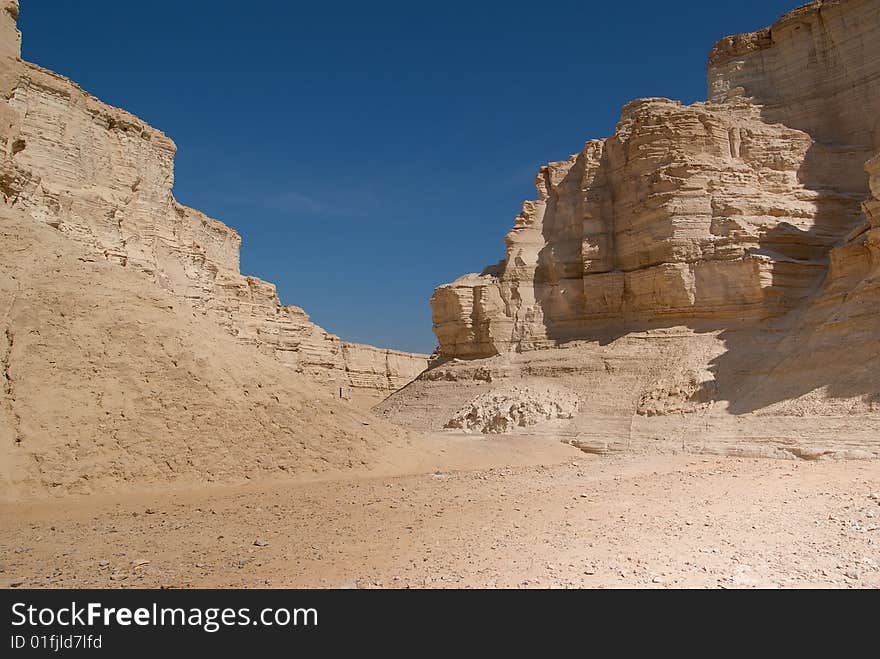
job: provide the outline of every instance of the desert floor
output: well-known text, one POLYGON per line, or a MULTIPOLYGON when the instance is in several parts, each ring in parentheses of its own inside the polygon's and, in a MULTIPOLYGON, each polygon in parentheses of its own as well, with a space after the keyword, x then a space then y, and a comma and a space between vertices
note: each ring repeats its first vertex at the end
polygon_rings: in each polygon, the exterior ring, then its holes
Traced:
POLYGON ((393 587, 880 587, 880 462, 790 461, 684 455, 592 456, 550 440, 468 438, 438 440, 436 453, 396 475, 345 476, 332 480, 262 484, 183 491, 133 493, 3 505, 0 512, 0 587, 393 587))

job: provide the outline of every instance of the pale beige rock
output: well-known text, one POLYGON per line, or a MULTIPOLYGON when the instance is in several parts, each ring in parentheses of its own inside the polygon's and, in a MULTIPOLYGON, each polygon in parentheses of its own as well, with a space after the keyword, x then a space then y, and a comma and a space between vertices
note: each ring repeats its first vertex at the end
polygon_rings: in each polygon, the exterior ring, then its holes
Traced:
POLYGON ((556 384, 577 393, 582 405, 568 426, 545 431, 588 451, 671 450, 785 457, 864 457, 880 455, 880 225, 880 117, 880 4, 866 0, 810 3, 790 13, 765 31, 723 39, 711 52, 709 70, 710 101, 686 107, 665 99, 643 99, 626 105, 613 137, 588 143, 581 153, 543 168, 537 178, 538 200, 526 202, 507 238, 506 260, 478 275, 467 275, 434 291, 432 306, 441 355, 430 372, 377 408, 389 418, 421 428, 438 428, 468 400, 506 387, 556 384))
POLYGON ((18 0, 0 0, 0 57, 11 57, 16 58, 20 57, 21 49, 21 35, 17 28, 16 20, 18 16, 19 6, 18 0))
POLYGON ((19 60, 16 2, 0 4, 0 249, 4 254, 0 268, 0 499, 212 483, 241 483, 254 479, 303 477, 381 467, 411 444, 405 433, 358 408, 407 383, 426 366, 426 356, 347 343, 317 327, 300 308, 281 306, 274 285, 239 273, 240 236, 233 229, 175 201, 172 195, 175 143, 136 117, 100 102, 63 77, 19 60))
POLYGON ((523 387, 514 386, 506 388, 497 389, 477 397, 455 413, 445 424, 445 428, 470 430, 488 434, 498 434, 505 433, 550 421, 572 419, 577 411, 579 404, 577 395, 570 391, 560 387, 523 387))
POLYGON ((861 165, 880 148, 880 121, 876 112, 880 103, 880 51, 876 46, 880 33, 880 5, 874 0, 823 0, 804 5, 788 13, 770 27, 755 33, 721 39, 710 54, 708 77, 710 101, 721 102, 737 96, 745 96, 761 106, 764 119, 769 123, 780 123, 806 132, 818 143, 832 146, 840 152, 836 165, 841 170, 838 185, 862 191, 865 180, 861 165))
POLYGON ((122 268, 22 212, 0 204, 0 369, 0 500, 169 486, 184 487, 280 478, 288 480, 381 467, 409 444, 405 433, 327 392, 308 377, 293 372, 271 356, 258 353, 135 268, 122 268))
POLYGON ((581 153, 564 162, 549 164, 537 177, 539 200, 525 203, 507 240, 507 257, 495 272, 467 276, 437 290, 432 301, 435 327, 444 356, 486 356, 510 350, 585 337, 610 322, 639 323, 664 318, 760 318, 784 312, 816 286, 823 276, 828 249, 859 221, 861 194, 829 185, 824 168, 808 172, 807 160, 819 150, 808 134, 762 121, 760 108, 737 99, 723 104, 698 104, 687 108, 666 99, 645 99, 626 106, 614 137, 588 144, 581 153))
POLYGON ((829 250, 858 224, 867 187, 862 164, 880 148, 880 48, 880 6, 868 0, 816 2, 792 12, 766 31, 723 39, 711 52, 709 72, 711 101, 687 107, 665 99, 643 99, 625 106, 614 136, 593 142, 566 161, 548 164, 537 176, 538 200, 526 202, 507 238, 506 258, 500 264, 436 289, 432 302, 435 329, 443 356, 488 356, 515 349, 527 349, 590 336, 614 323, 629 327, 660 320, 765 318, 785 313, 819 284, 826 270, 829 250))
MULTIPOLYGON (((273 284, 239 274, 240 237, 235 230, 175 201, 173 193, 175 143, 131 114, 102 103, 62 76, 10 57, 0 57, 0 80, 7 103, 0 105, 2 150, 5 157, 0 165, 0 193, 7 204, 52 227, 91 250, 95 257, 149 274, 159 285, 207 315, 241 341, 336 390, 340 386, 351 387, 369 397, 383 396, 409 382, 427 366, 427 356, 345 342, 314 324, 301 308, 281 305, 273 284)), ((0 12, 0 19, 13 18, 12 9, 0 12)))

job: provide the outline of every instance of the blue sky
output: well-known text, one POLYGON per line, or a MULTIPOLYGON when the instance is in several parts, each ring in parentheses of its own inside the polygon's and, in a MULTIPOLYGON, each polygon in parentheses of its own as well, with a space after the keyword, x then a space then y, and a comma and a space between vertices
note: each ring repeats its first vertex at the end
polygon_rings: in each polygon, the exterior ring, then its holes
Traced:
POLYGON ((131 111, 171 136, 178 145, 175 197, 236 228, 243 236, 242 271, 275 282, 283 302, 304 307, 318 324, 348 340, 429 353, 435 347, 428 302, 434 287, 503 258, 503 239, 524 199, 533 198, 536 168, 580 150, 586 140, 611 134, 623 104, 638 97, 663 96, 690 102, 705 99, 705 61, 712 44, 723 35, 762 28, 799 3, 795 0, 571 2, 287 2, 282 0, 155 2, 20 0, 24 58, 68 76, 101 99, 131 111))

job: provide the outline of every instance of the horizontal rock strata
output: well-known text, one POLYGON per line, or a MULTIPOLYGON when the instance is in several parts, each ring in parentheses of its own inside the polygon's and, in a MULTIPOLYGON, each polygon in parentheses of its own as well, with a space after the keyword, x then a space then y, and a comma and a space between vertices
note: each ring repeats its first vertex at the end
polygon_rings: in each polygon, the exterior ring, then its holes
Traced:
POLYGON ((613 137, 589 142, 580 153, 542 168, 537 177, 538 200, 526 202, 506 240, 506 259, 478 275, 467 275, 436 290, 432 300, 435 330, 445 357, 479 357, 588 337, 615 323, 628 327, 664 319, 760 319, 785 313, 816 288, 827 270, 830 249, 859 223, 867 185, 863 163, 880 148, 880 130, 876 110, 880 105, 880 21, 876 2, 852 1, 815 3, 792 13, 767 31, 725 39, 713 50, 710 62, 710 101, 686 107, 665 99, 641 99, 625 107, 613 137))
POLYGON ((506 258, 500 263, 436 289, 431 303, 441 355, 432 369, 378 408, 386 417, 437 430, 467 402, 513 386, 561 386, 578 395, 579 411, 563 427, 529 432, 560 437, 590 452, 653 449, 807 458, 880 456, 880 152, 880 4, 872 0, 825 0, 795 9, 766 30, 722 39, 711 52, 708 69, 709 101, 688 106, 664 99, 642 99, 626 105, 613 136, 589 142, 580 153, 542 168, 537 177, 538 200, 526 202, 506 240, 506 258))
POLYGON ((386 467, 410 442, 403 429, 387 424, 287 368, 275 359, 239 342, 209 317, 200 313, 134 268, 122 268, 25 214, 0 205, 0 358, 0 503, 24 498, 150 488, 202 487, 210 483, 243 483, 266 479, 287 479, 386 467))
POLYGON ((168 137, 127 112, 106 105, 64 77, 20 60, 16 28, 17 2, 6 0, 0 15, 0 31, 6 51, 0 51, 0 89, 6 102, 0 105, 0 147, 4 155, 0 168, 0 193, 5 203, 56 229, 87 248, 98 258, 147 273, 159 285, 215 320, 240 341, 333 388, 353 388, 371 395, 384 395, 406 384, 427 367, 427 356, 345 342, 312 323, 301 308, 281 305, 273 284, 239 274, 240 237, 235 230, 175 201, 173 194, 175 145, 168 137))

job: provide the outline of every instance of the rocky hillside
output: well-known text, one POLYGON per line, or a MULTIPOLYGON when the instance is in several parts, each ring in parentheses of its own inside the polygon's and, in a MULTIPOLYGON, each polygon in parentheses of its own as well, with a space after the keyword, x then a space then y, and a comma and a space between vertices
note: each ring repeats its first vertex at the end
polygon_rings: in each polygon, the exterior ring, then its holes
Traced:
POLYGON ((281 305, 273 284, 239 273, 240 237, 233 229, 175 201, 173 194, 175 145, 168 137, 127 112, 106 105, 60 75, 20 60, 20 37, 14 25, 18 14, 18 0, 2 0, 0 27, 3 43, 0 53, 0 91, 6 103, 0 104, 0 197, 8 205, 55 229, 103 260, 147 274, 156 284, 213 320, 239 341, 320 382, 336 393, 381 397, 408 383, 426 367, 427 356, 344 342, 311 322, 302 308, 281 305))
POLYGON ((877 160, 880 144, 880 4, 873 0, 824 0, 799 7, 765 30, 722 39, 709 55, 709 101, 688 106, 666 99, 643 99, 628 104, 612 137, 588 142, 580 153, 542 168, 537 177, 538 200, 526 202, 506 240, 508 256, 500 263, 436 289, 432 301, 434 325, 444 361, 381 407, 390 417, 439 428, 470 400, 512 383, 563 384, 580 396, 579 411, 562 434, 591 451, 639 445, 713 451, 795 455, 878 455, 880 432, 880 292, 877 288, 877 160))
POLYGON ((240 342, 213 321, 133 268, 122 268, 18 210, 0 206, 0 370, 0 500, 156 486, 239 482, 380 467, 408 441, 403 432, 322 390, 308 376, 296 374, 276 359, 240 342))
POLYGON ((580 153, 543 167, 537 178, 538 199, 526 202, 506 240, 508 254, 502 263, 438 288, 432 299, 435 331, 444 357, 479 357, 589 337, 615 323, 628 328, 647 322, 706 319, 723 324, 727 318, 763 318, 787 312, 818 286, 827 270, 829 251, 859 223, 868 185, 863 164, 880 150, 880 47, 880 6, 871 0, 848 0, 841 2, 815 2, 793 12, 765 31, 723 39, 712 51, 709 67, 710 101, 686 107, 666 99, 643 99, 626 105, 613 137, 589 142, 580 153))
POLYGON ((405 433, 359 408, 406 384, 427 366, 426 356, 347 343, 315 326, 301 309, 281 305, 272 284, 239 274, 240 237, 233 229, 175 201, 172 192, 175 145, 170 139, 132 115, 102 103, 65 78, 21 60, 17 1, 0 0, 0 252, 0 480, 0 500, 156 486, 238 482, 382 467, 410 443, 405 433))

